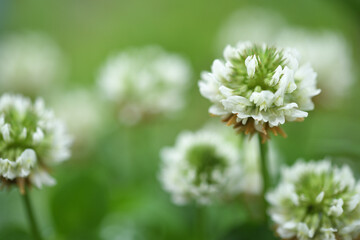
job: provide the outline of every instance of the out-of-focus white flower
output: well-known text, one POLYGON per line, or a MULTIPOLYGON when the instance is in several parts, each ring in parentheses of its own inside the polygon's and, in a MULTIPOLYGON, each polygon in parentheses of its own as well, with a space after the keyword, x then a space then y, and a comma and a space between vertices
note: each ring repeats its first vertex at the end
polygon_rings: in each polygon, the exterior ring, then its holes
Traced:
POLYGON ((204 129, 194 133, 188 132, 184 132, 180 134, 174 147, 165 148, 161 151, 162 165, 160 179, 165 190, 171 193, 174 203, 179 204, 185 204, 189 202, 194 201, 200 204, 210 204, 212 201, 235 196, 242 191, 240 184, 242 173, 240 163, 240 151, 238 146, 224 136, 213 131, 204 129))
POLYGON ((351 47, 344 37, 340 33, 329 30, 315 31, 308 30, 298 27, 289 26, 279 13, 269 10, 258 8, 245 8, 232 14, 219 30, 217 48, 219 48, 227 44, 234 44, 239 41, 244 41, 265 42, 283 47, 291 47, 297 49, 301 54, 301 59, 303 63, 310 62, 315 71, 318 75, 318 84, 322 91, 319 101, 323 107, 330 108, 339 105, 341 99, 345 97, 348 93, 350 88, 355 81, 355 67, 352 58, 352 51, 351 47))
POLYGON ((10 34, 0 39, 0 86, 2 92, 18 92, 34 96, 45 93, 48 91, 49 87, 54 85, 55 81, 64 76, 65 73, 64 60, 59 48, 53 41, 43 34, 28 32, 29 33, 10 34))
POLYGON ((83 152, 87 147, 89 147, 94 139, 94 135, 99 128, 103 116, 100 104, 96 94, 91 91, 81 90, 75 90, 62 95, 61 96, 55 95, 52 103, 54 110, 59 118, 63 120, 71 133, 75 136, 74 145, 81 148, 83 152))
POLYGON ((242 8, 241 10, 237 10, 228 17, 221 27, 218 34, 217 43, 217 48, 221 50, 223 46, 229 44, 233 45, 240 41, 265 42, 270 44, 274 44, 279 30, 286 26, 286 20, 280 15, 273 11, 267 9, 257 8, 242 8))
POLYGON ((271 129, 275 134, 284 132, 278 128, 287 121, 298 121, 304 119, 309 114, 305 111, 313 110, 314 106, 311 99, 320 93, 320 90, 316 88, 316 74, 309 65, 299 65, 299 53, 292 49, 285 49, 270 47, 264 44, 260 46, 255 44, 245 43, 239 43, 236 47, 227 46, 224 52, 225 61, 217 60, 213 62, 211 72, 206 72, 202 73, 202 78, 199 83, 200 92, 204 97, 209 99, 214 105, 208 111, 214 115, 223 116, 225 122, 246 133, 260 132, 264 140, 269 139, 268 132, 271 129))
POLYGON ((18 178, 24 179, 25 183, 32 184, 40 188, 43 185, 51 185, 55 184, 55 180, 48 174, 48 168, 55 163, 66 160, 70 155, 69 149, 72 139, 68 136, 62 123, 54 117, 53 112, 45 109, 44 102, 39 98, 34 104, 27 98, 17 95, 4 94, 0 99, 0 130, 2 134, 0 136, 0 148, 2 149, 0 155, 0 179, 3 184, 19 183, 18 178))
POLYGON ((323 91, 320 101, 326 107, 330 108, 337 105, 340 101, 339 100, 346 96, 350 88, 355 81, 355 73, 352 58, 351 50, 349 45, 341 34, 329 31, 318 32, 314 32, 301 29, 288 28, 279 33, 277 41, 281 46, 287 46, 296 48, 302 53, 302 59, 306 62, 311 62, 314 69, 318 74, 318 81, 319 85, 323 91))
MULTIPOLYGON (((244 137, 240 136, 230 128, 227 128, 218 122, 212 122, 205 125, 200 131, 208 131, 218 135, 225 139, 227 143, 231 144, 230 143, 240 149, 241 158, 240 159, 240 165, 242 170, 237 182, 233 184, 235 188, 240 190, 241 194, 252 195, 259 195, 262 193, 262 189, 261 160, 260 146, 258 136, 255 135, 251 137, 244 137)), ((279 167, 282 161, 281 157, 276 148, 273 142, 269 142, 268 145, 267 158, 269 166, 269 173, 274 180, 277 176, 279 171, 279 167)))
POLYGON ((349 240, 354 239, 360 234, 360 184, 356 182, 349 167, 346 165, 340 168, 332 166, 329 160, 324 160, 319 162, 312 162, 306 163, 302 161, 298 161, 293 167, 283 169, 281 181, 277 188, 267 194, 267 199, 270 205, 269 213, 276 226, 278 235, 283 239, 320 240, 329 240, 342 239, 349 240))
POLYGON ((140 49, 134 49, 122 52, 114 56, 109 58, 101 70, 98 79, 98 83, 105 97, 109 100, 114 102, 119 108, 119 117, 125 123, 130 124, 134 124, 151 116, 159 114, 170 114, 182 108, 184 104, 184 92, 189 83, 191 72, 190 66, 186 60, 179 55, 168 53, 161 48, 155 46, 151 46, 140 49))

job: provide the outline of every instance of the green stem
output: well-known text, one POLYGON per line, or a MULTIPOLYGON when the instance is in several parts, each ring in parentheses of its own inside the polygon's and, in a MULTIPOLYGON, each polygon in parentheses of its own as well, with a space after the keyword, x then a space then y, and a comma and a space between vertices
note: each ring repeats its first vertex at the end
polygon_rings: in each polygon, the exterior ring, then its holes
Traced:
POLYGON ((263 143, 262 144, 261 139, 259 136, 260 153, 261 169, 263 184, 263 189, 262 196, 264 203, 264 209, 265 219, 267 219, 267 209, 268 205, 266 199, 266 194, 268 190, 271 183, 271 181, 269 173, 268 161, 267 156, 268 150, 268 146, 267 142, 263 143))
POLYGON ((39 230, 37 226, 32 208, 29 196, 29 193, 25 187, 25 192, 22 196, 25 207, 27 214, 29 222, 33 236, 35 240, 42 240, 39 230))
POLYGON ((204 240, 206 239, 205 234, 205 227, 204 210, 205 210, 203 206, 199 205, 196 205, 196 209, 195 224, 195 235, 194 235, 196 240, 204 240))

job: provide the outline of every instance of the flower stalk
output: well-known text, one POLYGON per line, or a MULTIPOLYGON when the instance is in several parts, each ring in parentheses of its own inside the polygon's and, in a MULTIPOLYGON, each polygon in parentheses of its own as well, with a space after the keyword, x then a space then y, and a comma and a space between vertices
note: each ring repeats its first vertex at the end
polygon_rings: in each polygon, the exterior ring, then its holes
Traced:
POLYGON ((29 223, 33 236, 35 240, 42 240, 42 239, 37 223, 35 219, 34 213, 31 205, 29 193, 27 188, 25 186, 24 190, 25 190, 23 194, 21 194, 23 200, 27 215, 29 223))
POLYGON ((196 221, 194 225, 195 227, 195 232, 194 236, 196 236, 196 239, 199 240, 203 240, 207 239, 205 234, 206 232, 206 226, 204 212, 205 211, 204 207, 198 204, 196 206, 195 212, 196 216, 195 217, 195 221, 196 221))
POLYGON ((259 137, 260 155, 261 168, 262 180, 262 186, 263 184, 262 192, 262 196, 264 208, 264 215, 266 220, 267 218, 267 210, 268 204, 265 197, 271 183, 270 174, 269 176, 268 158, 267 160, 268 152, 268 143, 266 142, 262 142, 262 141, 259 137))

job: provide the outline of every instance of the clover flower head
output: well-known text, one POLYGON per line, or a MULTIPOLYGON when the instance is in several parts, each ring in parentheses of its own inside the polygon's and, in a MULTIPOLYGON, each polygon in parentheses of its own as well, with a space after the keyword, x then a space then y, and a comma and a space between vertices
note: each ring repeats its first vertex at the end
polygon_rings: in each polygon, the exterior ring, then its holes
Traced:
POLYGON ((300 121, 309 115, 306 111, 314 109, 312 97, 319 94, 320 90, 316 88, 316 74, 309 64, 300 65, 298 51, 291 49, 283 49, 271 47, 264 44, 260 45, 253 44, 249 42, 240 43, 235 47, 227 46, 224 51, 224 55, 225 61, 215 60, 213 63, 211 72, 204 72, 199 83, 200 92, 204 97, 209 99, 213 104, 208 111, 214 115, 223 116, 224 121, 247 134, 260 133, 264 141, 269 138, 268 130, 270 130, 276 135, 278 133, 285 135, 279 127, 287 121, 300 121))
POLYGON ((317 98, 317 102, 320 106, 328 109, 338 107, 347 96, 351 87, 355 83, 356 71, 352 55, 352 47, 347 40, 341 33, 327 29, 319 31, 313 31, 306 29, 287 25, 286 22, 278 12, 260 8, 244 8, 233 13, 220 29, 218 36, 218 40, 217 49, 221 49, 224 44, 247 40, 265 42, 282 47, 289 47, 297 49, 301 54, 301 58, 303 62, 310 62, 313 68, 318 75, 317 81, 319 86, 322 90, 322 94, 317 98))
POLYGON ((50 85, 54 84, 55 80, 63 77, 66 72, 63 56, 58 46, 49 38, 43 34, 32 32, 27 32, 25 33, 11 34, 3 37, 0 41, 0 85, 3 91, 12 91, 34 96, 38 95, 38 93, 45 93, 50 85))
MULTIPOLYGON (((240 136, 230 128, 224 127, 220 122, 216 121, 215 122, 211 121, 204 126, 200 131, 205 131, 221 136, 221 139, 225 139, 225 142, 230 145, 239 148, 240 159, 241 175, 237 176, 237 181, 232 184, 233 190, 241 194, 251 196, 257 196, 261 194, 263 185, 261 171, 261 156, 259 140, 257 135, 251 137, 245 136, 240 136)), ((281 162, 281 156, 278 152, 276 147, 273 142, 269 142, 268 145, 267 157, 269 164, 269 172, 274 178, 277 176, 279 167, 281 162)))
POLYGON ((104 97, 118 105, 119 111, 119 117, 123 123, 130 124, 135 124, 140 121, 159 114, 166 114, 170 115, 183 107, 184 103, 184 93, 190 80, 191 70, 187 61, 182 57, 176 54, 169 53, 156 45, 137 49, 132 49, 120 53, 110 58, 101 69, 98 79, 99 85, 104 97))
POLYGON ((216 132, 207 130, 201 130, 195 133, 185 132, 180 134, 174 147, 163 148, 161 155, 163 164, 160 176, 161 181, 165 190, 171 193, 174 203, 179 204, 185 204, 193 201, 202 204, 209 204, 216 200, 219 200, 233 196, 241 192, 239 184, 241 176, 240 157, 240 153, 237 147, 233 142, 226 140, 223 135, 217 134, 216 132))
POLYGON ((66 160, 70 155, 69 149, 71 142, 71 138, 69 137, 63 124, 55 118, 53 112, 46 109, 42 100, 38 99, 34 104, 29 99, 19 95, 4 94, 0 99, 0 178, 0 182, 5 185, 9 185, 15 183, 19 185, 21 191, 23 191, 24 184, 33 185, 40 188, 44 185, 51 185, 55 184, 55 180, 49 175, 49 167, 54 164, 66 160))
POLYGON ((269 213, 276 226, 277 232, 282 239, 317 240, 331 240, 340 239, 349 240, 354 239, 360 234, 360 185, 355 180, 349 167, 346 165, 340 168, 331 165, 330 161, 326 160, 318 162, 307 162, 299 161, 292 167, 283 169, 281 181, 277 188, 267 194, 267 199, 270 205, 269 213))

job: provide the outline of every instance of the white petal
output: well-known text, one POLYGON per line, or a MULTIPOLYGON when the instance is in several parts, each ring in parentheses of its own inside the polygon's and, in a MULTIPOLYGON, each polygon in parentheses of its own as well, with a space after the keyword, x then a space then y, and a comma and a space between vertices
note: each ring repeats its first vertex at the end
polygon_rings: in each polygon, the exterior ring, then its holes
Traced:
POLYGON ((37 132, 33 133, 33 140, 35 144, 37 144, 41 142, 44 138, 44 134, 41 128, 37 127, 36 131, 37 132))
POLYGON ((5 123, 5 118, 4 114, 1 114, 0 119, 0 127, 2 127, 5 123))
POLYGON ((256 105, 256 106, 260 107, 260 111, 265 110, 271 106, 273 104, 275 96, 271 91, 265 90, 266 91, 257 92, 253 92, 251 96, 250 97, 250 101, 254 102, 256 105))
POLYGON ((11 141, 10 132, 11 128, 9 124, 6 124, 1 127, 1 132, 4 140, 7 142, 11 141))
POLYGON ((24 127, 20 135, 20 139, 25 139, 27 136, 27 129, 24 127))
POLYGON ((344 203, 342 198, 334 200, 333 205, 329 210, 329 213, 327 214, 332 215, 337 217, 339 216, 343 213, 343 209, 342 207, 344 203))
POLYGON ((226 98, 232 96, 233 94, 232 95, 233 90, 224 86, 221 86, 219 89, 222 95, 226 98))
POLYGON ((224 53, 224 58, 228 61, 232 60, 234 58, 238 57, 238 53, 236 49, 229 45, 228 44, 225 48, 224 53))
POLYGON ((233 113, 243 113, 244 109, 248 106, 251 106, 251 102, 246 98, 239 96, 231 96, 221 101, 222 104, 224 105, 225 109, 233 113))
POLYGON ((347 202, 348 206, 348 210, 351 211, 353 211, 358 205, 360 201, 360 196, 358 193, 356 194, 347 202))
POLYGON ((56 184, 56 180, 49 175, 46 171, 42 170, 38 170, 32 174, 30 178, 31 182, 38 188, 42 188, 43 185, 48 186, 52 186, 56 184))
POLYGON ((209 109, 209 113, 215 115, 219 116, 224 115, 229 113, 229 111, 226 111, 222 105, 220 105, 214 104, 216 105, 212 105, 209 109))
POLYGON ((275 86, 279 82, 281 74, 283 73, 283 70, 281 65, 279 65, 276 69, 274 75, 272 77, 272 81, 271 79, 270 84, 271 86, 275 86))
POLYGON ((319 203, 321 203, 324 197, 324 193, 325 194, 323 190, 316 198, 316 202, 319 203))
POLYGON ((27 149, 23 151, 21 155, 17 158, 16 162, 18 162, 20 166, 25 168, 28 169, 29 169, 34 166, 37 160, 36 154, 34 150, 32 149, 27 149))
POLYGON ((255 55, 251 56, 248 56, 245 61, 245 65, 247 69, 248 76, 251 78, 254 76, 256 68, 258 65, 257 56, 255 55))
POLYGON ((287 61, 287 64, 291 69, 296 70, 298 68, 299 64, 300 55, 298 51, 294 49, 288 48, 286 49, 285 49, 283 53, 284 57, 287 61))
POLYGON ((213 62, 212 67, 212 73, 217 77, 221 79, 222 78, 226 78, 226 69, 224 63, 217 59, 213 62))

